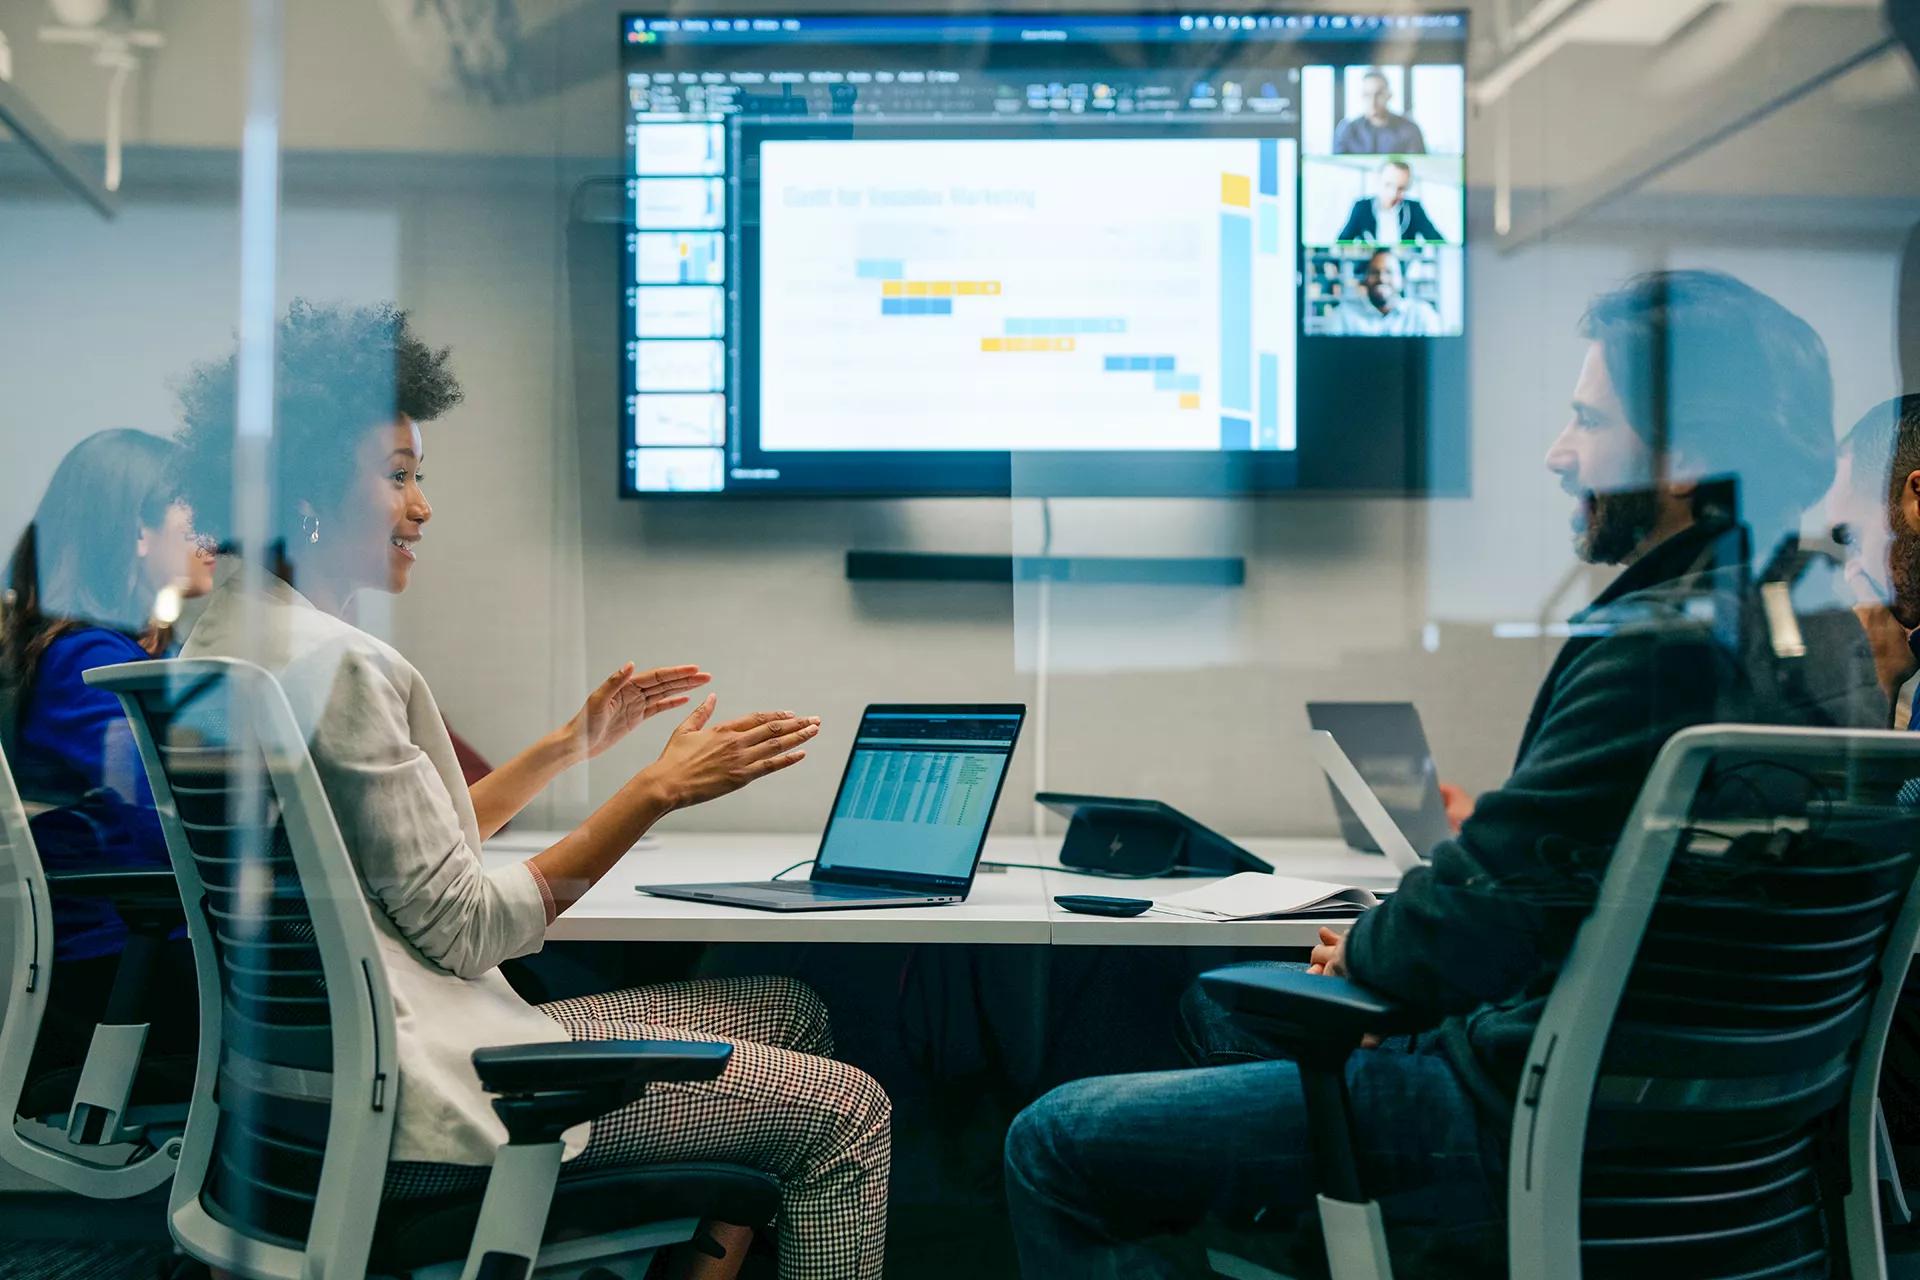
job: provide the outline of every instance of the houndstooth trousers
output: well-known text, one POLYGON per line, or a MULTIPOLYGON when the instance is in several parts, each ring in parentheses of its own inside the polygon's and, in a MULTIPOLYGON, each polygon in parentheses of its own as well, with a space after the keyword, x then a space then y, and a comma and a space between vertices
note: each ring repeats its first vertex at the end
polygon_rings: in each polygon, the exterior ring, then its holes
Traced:
MULTIPOLYGON (((617 1165, 702 1160, 741 1164, 773 1174, 782 1184, 778 1232, 780 1280, 878 1280, 882 1271, 890 1158, 890 1100, 867 1074, 832 1059, 832 1034, 825 1005, 807 985, 777 975, 671 982, 539 1005, 578 1041, 633 1039, 725 1041, 735 1049, 723 1073, 715 1081, 653 1083, 638 1100, 593 1122, 587 1149, 565 1165, 561 1176, 617 1165)), ((482 1167, 396 1161, 389 1169, 385 1194, 394 1199, 436 1195, 483 1184, 488 1171, 482 1167)))

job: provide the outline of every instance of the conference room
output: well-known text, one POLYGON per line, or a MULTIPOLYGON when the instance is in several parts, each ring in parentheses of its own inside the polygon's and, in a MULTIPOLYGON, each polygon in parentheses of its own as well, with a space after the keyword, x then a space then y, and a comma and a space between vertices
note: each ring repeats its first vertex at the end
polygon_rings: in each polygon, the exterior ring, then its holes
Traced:
POLYGON ((1920 641, 1920 6, 1907 0, 1381 0, 1209 9, 1150 4, 524 0, 0 0, 0 946, 12 957, 0 1023, 0 1275, 42 1278, 836 1280, 1920 1275, 1920 844, 1920 641))

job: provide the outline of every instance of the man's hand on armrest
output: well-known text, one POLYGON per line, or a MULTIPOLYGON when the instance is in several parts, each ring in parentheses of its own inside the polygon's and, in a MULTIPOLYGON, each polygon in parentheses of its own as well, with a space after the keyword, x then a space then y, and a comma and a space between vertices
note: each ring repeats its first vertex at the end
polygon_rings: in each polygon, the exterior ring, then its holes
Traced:
POLYGON ((1346 977, 1345 950, 1345 934, 1336 932, 1322 925, 1318 930, 1320 942, 1311 951, 1308 973, 1339 977, 1346 977))
MULTIPOLYGON (((1347 973, 1345 958, 1345 935, 1323 926, 1318 931, 1321 943, 1312 949, 1307 973, 1335 977, 1345 977, 1347 973)), ((1360 1048, 1376 1048, 1381 1042, 1381 1035, 1370 1032, 1361 1037, 1360 1048)))
POLYGON ((1427 1024, 1425 1015, 1346 978, 1262 964, 1228 966, 1201 975, 1200 984, 1215 999, 1296 1058, 1337 1056, 1378 1041, 1378 1037, 1414 1031, 1427 1024))

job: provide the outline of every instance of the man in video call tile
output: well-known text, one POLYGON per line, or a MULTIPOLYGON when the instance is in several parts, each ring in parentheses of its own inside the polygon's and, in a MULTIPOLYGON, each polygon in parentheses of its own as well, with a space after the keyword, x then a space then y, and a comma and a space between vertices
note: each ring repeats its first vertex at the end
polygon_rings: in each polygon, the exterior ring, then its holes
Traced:
POLYGON ((1345 294, 1338 306, 1325 315, 1320 332, 1330 335, 1357 336, 1436 336, 1440 330, 1439 316, 1430 303, 1403 295, 1403 273, 1398 258, 1390 249, 1376 249, 1368 258, 1358 289, 1345 294))
POLYGON ((1333 146, 1334 154, 1424 154, 1426 150, 1423 133, 1414 121, 1392 111, 1392 90, 1385 73, 1377 69, 1369 69, 1362 78, 1362 93, 1365 106, 1364 112, 1344 120, 1336 130, 1333 146))
POLYGON ((1429 218, 1421 202, 1407 197, 1412 181, 1412 168, 1403 161, 1395 159, 1382 163, 1378 171, 1377 195, 1356 200, 1336 240, 1383 243, 1414 242, 1444 243, 1444 238, 1429 218))

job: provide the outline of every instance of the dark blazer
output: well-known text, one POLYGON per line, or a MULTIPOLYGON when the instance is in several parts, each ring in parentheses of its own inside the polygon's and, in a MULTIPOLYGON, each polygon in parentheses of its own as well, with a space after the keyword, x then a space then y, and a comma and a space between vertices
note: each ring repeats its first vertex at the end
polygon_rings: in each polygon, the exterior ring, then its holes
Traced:
MULTIPOLYGON (((133 638, 105 627, 82 627, 58 636, 42 654, 30 692, 15 701, 16 724, 6 737, 21 796, 48 806, 29 820, 41 858, 48 872, 91 871, 113 868, 168 869, 169 863, 152 795, 136 753, 130 728, 116 696, 83 682, 87 670, 151 657, 133 638), (131 787, 129 794, 113 791, 116 781, 131 787)), ((58 895, 52 905, 58 963, 120 954, 128 933, 116 910, 104 900, 58 895)))
POLYGON ((1692 725, 1719 722, 1881 728, 1887 714, 1864 634, 1849 610, 1809 613, 1800 618, 1808 653, 1791 670, 1774 656, 1756 584, 1742 571, 1739 529, 1724 523, 1678 533, 1628 569, 1582 614, 1538 694, 1509 781, 1482 798, 1458 835, 1434 848, 1429 865, 1408 873, 1398 893, 1359 919, 1347 940, 1347 967, 1352 978, 1428 1012, 1439 1027, 1433 1035, 1484 1110, 1503 1119, 1510 1115, 1524 1058, 1542 1004, 1658 751, 1675 732, 1692 725))
MULTIPOLYGON (((1444 238, 1431 221, 1419 200, 1405 198, 1400 205, 1401 241, 1422 240, 1434 243, 1445 243, 1444 238)), ((1369 197, 1355 202, 1343 227, 1336 238, 1341 241, 1370 241, 1378 239, 1373 199, 1369 197)))

